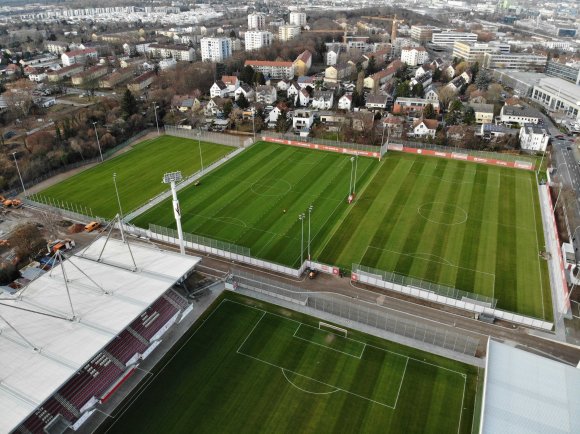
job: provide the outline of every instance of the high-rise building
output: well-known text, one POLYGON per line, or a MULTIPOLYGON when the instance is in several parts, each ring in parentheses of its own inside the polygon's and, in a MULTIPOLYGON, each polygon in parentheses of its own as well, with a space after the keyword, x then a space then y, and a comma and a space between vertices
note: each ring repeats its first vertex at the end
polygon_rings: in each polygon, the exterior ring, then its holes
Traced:
POLYGON ((401 52, 401 61, 406 64, 410 66, 414 66, 421 65, 427 61, 429 57, 427 52, 424 47, 404 47, 401 52))
POLYGON ((485 53, 483 58, 482 67, 490 69, 510 69, 522 71, 528 71, 532 70, 538 72, 544 72, 546 67, 547 59, 547 55, 540 55, 520 53, 485 53))
POLYGON ((441 30, 433 26, 425 25, 411 25, 411 31, 410 35, 413 40, 423 43, 431 41, 433 33, 440 31, 441 30))
POLYGON ((273 37, 272 33, 265 31, 249 31, 245 33, 245 50, 250 51, 255 50, 271 45, 273 37))
POLYGON ((573 65, 569 65, 552 60, 547 63, 545 74, 549 76, 557 77, 567 81, 578 85, 580 82, 580 64, 573 65))
POLYGON ((281 41, 287 41, 295 38, 299 36, 301 32, 301 27, 296 25, 292 25, 288 24, 290 25, 284 25, 279 27, 279 29, 278 36, 281 41))
POLYGON ((505 43, 492 42, 486 43, 475 43, 456 41, 453 46, 453 56, 466 61, 471 64, 477 62, 482 63, 485 53, 501 53, 506 54, 510 52, 510 45, 505 43))
POLYGON ((306 25, 307 20, 306 19, 306 13, 302 12, 290 12, 289 17, 289 24, 290 24, 302 27, 306 25))
POLYGON ((432 34, 432 43, 437 45, 446 46, 453 46, 456 41, 471 42, 477 42, 477 34, 473 33, 463 32, 459 32, 445 31, 447 32, 435 33, 432 34))
POLYGON ((260 30, 265 28, 266 24, 265 15, 261 13, 253 13, 248 15, 248 29, 251 30, 260 30))
POLYGON ((232 43, 230 39, 225 37, 207 37, 201 39, 201 46, 202 60, 204 61, 221 62, 228 58, 232 55, 232 43))

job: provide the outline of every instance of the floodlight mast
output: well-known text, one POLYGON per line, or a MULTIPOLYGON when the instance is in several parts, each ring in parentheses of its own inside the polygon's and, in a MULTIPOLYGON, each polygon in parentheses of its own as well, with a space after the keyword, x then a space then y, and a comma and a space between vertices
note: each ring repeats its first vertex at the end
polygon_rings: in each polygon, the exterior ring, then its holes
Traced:
POLYGON ((173 207, 176 223, 178 234, 180 249, 180 253, 185 256, 185 250, 184 246, 183 233, 181 223, 181 213, 176 191, 176 182, 182 181, 182 175, 180 171, 164 174, 162 182, 166 184, 170 184, 172 193, 173 201, 173 207))

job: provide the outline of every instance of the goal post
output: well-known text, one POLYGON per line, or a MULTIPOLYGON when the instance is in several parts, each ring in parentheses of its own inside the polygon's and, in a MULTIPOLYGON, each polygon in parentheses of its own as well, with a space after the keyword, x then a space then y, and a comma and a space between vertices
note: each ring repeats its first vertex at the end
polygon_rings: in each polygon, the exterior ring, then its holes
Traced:
POLYGON ((348 330, 322 321, 319 321, 319 326, 318 328, 323 331, 331 332, 332 333, 346 338, 348 333, 348 330))

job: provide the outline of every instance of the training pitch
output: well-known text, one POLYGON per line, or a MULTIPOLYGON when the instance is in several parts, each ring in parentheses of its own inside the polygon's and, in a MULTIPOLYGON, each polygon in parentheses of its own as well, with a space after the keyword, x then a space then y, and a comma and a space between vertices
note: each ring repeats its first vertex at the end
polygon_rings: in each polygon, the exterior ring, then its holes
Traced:
POLYGON ((146 384, 110 417, 102 429, 114 433, 138 432, 143 433, 177 432, 216 433, 410 433, 471 433, 473 423, 477 426, 480 415, 474 415, 474 405, 477 388, 477 368, 367 335, 349 330, 346 338, 340 330, 335 333, 320 328, 318 319, 233 294, 226 294, 208 314, 204 321, 199 321, 170 355, 145 380, 146 384))
MULTIPOLYGON (((181 170, 184 177, 201 170, 200 151, 198 141, 170 136, 161 137, 139 143, 129 151, 95 166, 42 191, 37 195, 44 200, 67 202, 64 206, 72 210, 85 207, 92 210, 92 214, 104 218, 112 218, 119 211, 113 183, 113 173, 116 173, 119 193, 124 213, 129 212, 168 188, 161 183, 164 173, 181 170)), ((201 141, 201 151, 204 167, 209 165, 235 149, 231 147, 201 141)))
MULTIPOLYGON (((399 153, 390 153, 382 160, 357 158, 356 201, 347 205, 352 164, 350 156, 320 151, 313 151, 270 143, 259 143, 204 177, 200 186, 190 186, 179 193, 184 231, 250 248, 252 256, 297 268, 308 252, 309 205, 313 205, 310 223, 311 255, 313 260, 350 270, 354 263, 498 299, 498 308, 548 320, 552 318, 551 298, 546 262, 538 255, 544 244, 538 193, 533 172, 399 153), (303 223, 297 218, 303 212, 305 216, 303 223)), ((146 229, 150 223, 176 228, 171 205, 167 200, 131 222, 146 229)))

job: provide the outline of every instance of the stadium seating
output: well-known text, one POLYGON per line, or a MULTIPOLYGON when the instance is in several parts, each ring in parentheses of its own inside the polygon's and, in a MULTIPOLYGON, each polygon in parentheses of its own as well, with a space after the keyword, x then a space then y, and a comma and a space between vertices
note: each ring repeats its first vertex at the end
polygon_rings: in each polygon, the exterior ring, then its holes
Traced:
POLYGON ((152 338, 167 322, 178 310, 169 302, 162 297, 161 297, 151 305, 151 307, 132 323, 131 326, 138 334, 148 340, 152 338))
POLYGON ((186 298, 185 298, 179 294, 179 293, 172 289, 171 289, 163 296, 169 298, 179 305, 182 310, 186 309, 189 305, 189 303, 186 298))
POLYGON ((121 362, 125 364, 137 353, 142 353, 148 347, 136 338, 125 329, 120 335, 105 348, 111 355, 121 362))

